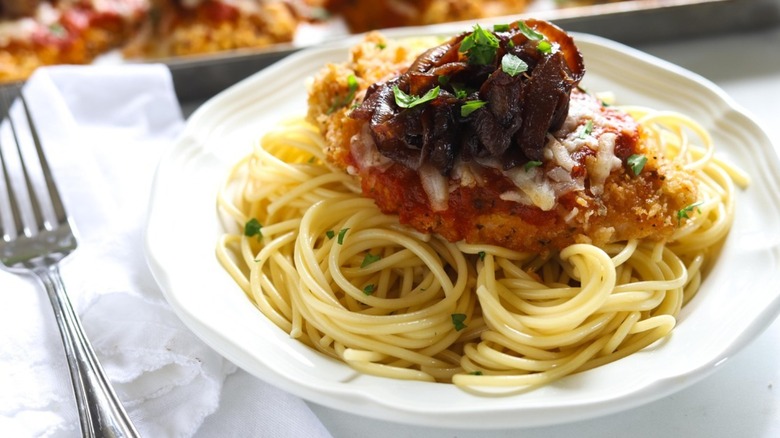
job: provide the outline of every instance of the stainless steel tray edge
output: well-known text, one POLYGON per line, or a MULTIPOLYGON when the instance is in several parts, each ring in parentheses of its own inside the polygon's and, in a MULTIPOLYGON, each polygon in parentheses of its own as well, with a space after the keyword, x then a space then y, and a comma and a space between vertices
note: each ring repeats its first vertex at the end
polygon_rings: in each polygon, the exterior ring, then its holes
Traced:
MULTIPOLYGON (((512 19, 534 17, 550 20, 567 30, 598 35, 630 45, 737 32, 746 32, 762 29, 780 24, 780 0, 631 0, 597 5, 534 12, 479 21, 487 23, 504 22, 512 19)), ((213 95, 294 52, 302 48, 287 44, 271 51, 255 52, 250 51, 185 59, 171 60, 168 64, 173 76, 177 94, 186 113, 213 95)), ((449 23, 444 26, 456 27, 458 23, 449 23)))

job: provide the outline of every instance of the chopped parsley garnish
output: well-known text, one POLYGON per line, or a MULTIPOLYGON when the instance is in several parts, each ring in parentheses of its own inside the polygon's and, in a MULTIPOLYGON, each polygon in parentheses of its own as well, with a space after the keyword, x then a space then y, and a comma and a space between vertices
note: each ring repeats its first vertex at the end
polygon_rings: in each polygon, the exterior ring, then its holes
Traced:
POLYGON ((519 29, 524 36, 531 40, 535 40, 539 41, 544 39, 544 35, 527 26, 524 21, 519 21, 518 24, 519 29))
POLYGON ((483 375, 483 372, 479 370, 478 370, 468 373, 471 375, 479 376, 483 375))
POLYGON ((359 85, 355 76, 351 74, 350 74, 347 79, 348 87, 348 93, 346 101, 348 102, 352 100, 359 86, 359 85))
POLYGON ((377 254, 377 255, 369 253, 367 253, 364 258, 362 262, 360 268, 364 268, 380 260, 382 256, 377 254))
POLYGON ((494 32, 505 32, 510 30, 510 25, 508 24, 495 24, 493 27, 494 32))
POLYGON ((647 161, 647 157, 641 154, 633 154, 627 158, 627 163, 634 175, 639 175, 643 169, 643 168, 647 161))
POLYGON ((437 77, 438 82, 441 86, 445 86, 449 84, 449 80, 450 80, 449 76, 445 75, 442 75, 437 77))
POLYGON ((702 204, 702 200, 698 202, 694 203, 685 207, 677 212, 678 225, 681 223, 682 219, 690 219, 690 215, 694 209, 699 213, 701 213, 701 211, 698 207, 702 204))
POLYGON ((479 260, 484 261, 486 254, 486 252, 484 251, 479 251, 478 256, 479 260))
POLYGON ((519 74, 524 72, 528 70, 528 65, 521 59, 513 54, 507 53, 502 57, 501 64, 502 71, 513 77, 517 76, 519 74))
POLYGON ((544 35, 529 27, 523 21, 519 21, 518 26, 522 34, 530 40, 538 41, 537 48, 540 52, 545 54, 549 54, 553 52, 553 44, 546 40, 544 35))
POLYGON ((376 45, 379 50, 382 50, 386 48, 386 44, 382 43, 377 43, 377 45, 376 45))
POLYGON ((458 99, 466 99, 469 93, 473 92, 475 90, 472 90, 459 83, 453 83, 452 88, 455 93, 455 97, 458 99))
POLYGON ((529 162, 525 163, 523 167, 526 172, 533 168, 541 166, 543 163, 540 161, 527 161, 529 162))
POLYGON ((344 228, 340 230, 338 234, 337 243, 340 245, 342 245, 344 241, 344 238, 347 232, 350 228, 344 228))
POLYGON ((476 100, 471 100, 465 102, 461 108, 461 117, 468 117, 472 113, 478 109, 486 105, 487 103, 486 101, 476 100))
POLYGON ((402 108, 411 108, 435 99, 439 94, 441 87, 437 86, 429 90, 426 94, 421 97, 410 95, 401 90, 398 86, 394 86, 393 91, 396 104, 402 108))
POLYGON ((244 230, 244 235, 250 237, 257 236, 259 240, 262 236, 262 225, 257 219, 253 218, 245 223, 244 230))
POLYGON ((477 23, 474 27, 474 31, 463 39, 459 48, 459 52, 465 53, 470 63, 478 65, 486 65, 490 64, 494 61, 499 45, 499 40, 494 34, 484 29, 477 23))
POLYGON ((350 102, 354 99, 356 93, 359 87, 356 77, 352 74, 350 74, 347 79, 348 91, 347 95, 342 98, 336 98, 329 109, 328 108, 327 114, 331 114, 338 109, 346 106, 350 102))
POLYGON ((538 42, 537 48, 540 52, 544 54, 548 54, 552 53, 553 49, 553 45, 548 41, 544 40, 538 42))
POLYGON ((366 295, 371 295, 375 292, 376 288, 376 285, 374 284, 367 284, 363 289, 363 293, 366 295))
POLYGON ((581 126, 578 136, 580 139, 584 139, 584 138, 592 133, 593 128, 593 124, 592 120, 587 120, 585 124, 581 126))
POLYGON ((466 328, 468 326, 465 324, 466 316, 468 315, 460 313, 455 313, 457 314, 451 314, 451 319, 454 327, 456 331, 460 331, 466 328))
POLYGON ((327 230, 326 233, 327 238, 329 239, 333 239, 334 236, 335 238, 335 232, 332 230, 327 230))
POLYGON ((49 30, 53 36, 57 37, 58 38, 62 38, 66 37, 68 32, 67 31, 64 26, 63 26, 59 23, 54 23, 49 26, 49 30))

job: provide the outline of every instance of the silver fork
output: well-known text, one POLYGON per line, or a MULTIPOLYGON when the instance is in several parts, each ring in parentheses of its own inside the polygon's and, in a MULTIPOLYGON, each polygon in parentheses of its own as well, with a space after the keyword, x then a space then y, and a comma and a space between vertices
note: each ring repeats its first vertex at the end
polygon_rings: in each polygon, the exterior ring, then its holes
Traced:
POLYGON ((15 273, 34 273, 42 283, 51 302, 64 346, 80 418, 82 434, 87 437, 138 437, 137 432, 111 386, 89 342, 67 295, 59 272, 58 263, 77 248, 76 237, 54 181, 27 103, 19 90, 8 87, 1 89, 0 121, 5 114, 16 147, 4 147, 0 139, 0 189, 5 188, 7 205, 2 204, 2 190, 0 190, 0 265, 15 273), (32 153, 25 154, 20 139, 22 125, 15 123, 10 110, 17 93, 23 114, 26 119, 37 159, 26 158, 32 153), (49 204, 40 202, 45 195, 49 199, 49 204), (42 184, 34 184, 42 176, 42 184), (16 191, 12 182, 16 182, 16 191))

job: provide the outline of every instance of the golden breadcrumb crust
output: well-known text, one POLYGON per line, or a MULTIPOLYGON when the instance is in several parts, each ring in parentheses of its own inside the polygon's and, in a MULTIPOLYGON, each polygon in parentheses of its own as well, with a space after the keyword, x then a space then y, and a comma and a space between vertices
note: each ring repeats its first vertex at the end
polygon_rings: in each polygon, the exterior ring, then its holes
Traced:
POLYGON ((425 25, 456 21, 461 21, 515 14, 525 11, 528 2, 524 0, 323 0, 327 9, 343 17, 347 23, 351 31, 358 32, 394 27, 425 25))
POLYGON ((217 2, 205 1, 192 9, 183 9, 171 0, 156 0, 152 15, 160 18, 148 20, 140 33, 124 50, 125 56, 131 58, 143 57, 148 58, 159 58, 213 53, 230 50, 252 48, 262 48, 281 43, 287 43, 293 40, 297 26, 301 20, 284 1, 263 1, 256 3, 257 10, 247 11, 217 2))

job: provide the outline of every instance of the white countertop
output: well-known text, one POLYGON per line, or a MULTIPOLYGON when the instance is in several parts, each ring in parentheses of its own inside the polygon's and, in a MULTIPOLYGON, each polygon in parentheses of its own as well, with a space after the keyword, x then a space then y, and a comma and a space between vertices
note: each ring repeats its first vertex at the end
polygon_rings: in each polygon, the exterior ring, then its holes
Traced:
MULTIPOLYGON (((334 437, 404 438, 408 437, 444 438, 511 437, 610 437, 614 436, 649 437, 780 437, 780 318, 748 347, 721 365, 711 376, 667 398, 624 412, 595 419, 545 428, 482 431, 417 427, 370 419, 311 404, 312 408, 334 437)), ((769 30, 636 46, 641 50, 686 68, 714 82, 750 113, 766 131, 780 153, 780 26, 769 30)))

